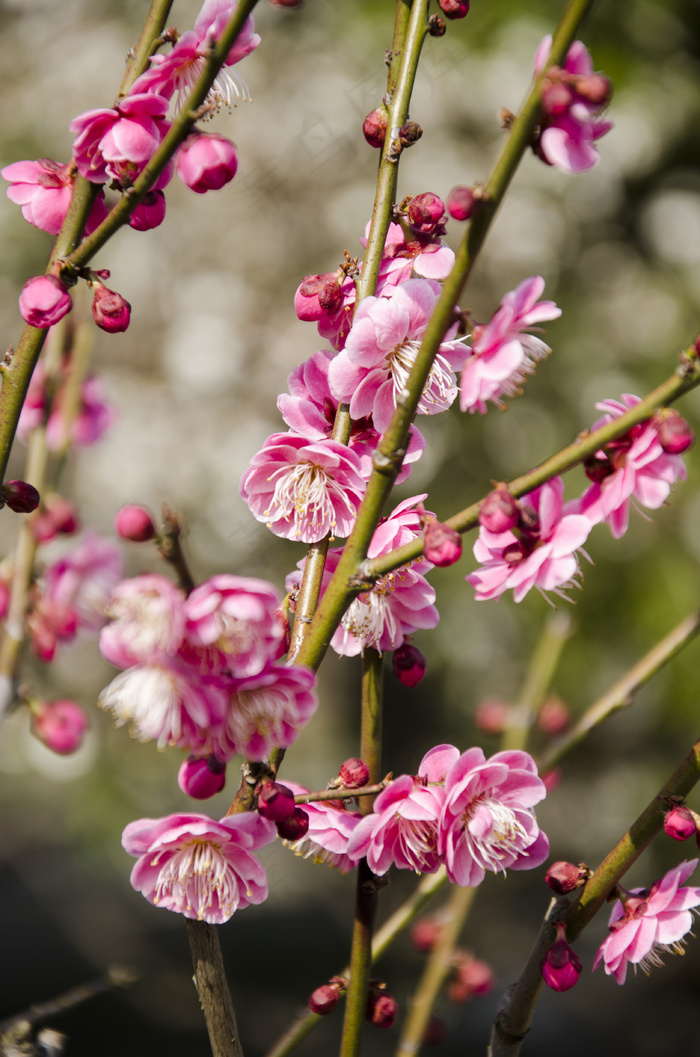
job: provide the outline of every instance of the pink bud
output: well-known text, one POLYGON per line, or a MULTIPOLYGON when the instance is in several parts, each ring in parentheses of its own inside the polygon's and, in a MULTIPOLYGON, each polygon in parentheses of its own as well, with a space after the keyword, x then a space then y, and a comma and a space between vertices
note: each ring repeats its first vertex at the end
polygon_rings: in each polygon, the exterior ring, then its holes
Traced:
POLYGON ((56 754, 67 755, 73 753, 80 747, 88 722, 85 711, 75 702, 67 699, 38 704, 32 714, 32 733, 56 754))
POLYGON ((410 643, 406 641, 393 652, 393 669, 395 677, 405 686, 411 688, 417 685, 424 677, 426 670, 426 661, 422 652, 410 643))
POLYGON ((152 190, 147 193, 142 200, 135 208, 129 218, 129 224, 134 230, 141 231, 152 230, 161 224, 165 218, 166 204, 164 193, 159 190, 152 190))
POLYGON ((545 876, 545 881, 552 890, 560 895, 567 894, 576 889, 584 886, 590 875, 590 870, 582 862, 577 865, 564 861, 557 861, 550 866, 545 876))
POLYGON ((562 80, 551 80, 547 79, 543 84, 541 100, 543 108, 548 115, 556 116, 566 112, 572 104, 573 95, 571 90, 562 80))
POLYGON ((602 74, 595 72, 573 78, 573 82, 576 92, 588 102, 599 107, 605 106, 609 101, 612 94, 612 83, 609 78, 602 74))
POLYGON ((366 1014, 366 1019, 379 1028, 383 1029, 387 1029, 391 1027, 395 1021, 398 1010, 398 1005, 395 999, 391 996, 382 991, 375 993, 371 992, 368 998, 366 1014))
POLYGON ((453 957, 453 975, 447 989, 448 999, 457 1004, 462 1004, 473 997, 486 994, 494 987, 495 979, 492 969, 487 963, 476 958, 468 951, 456 950, 453 957))
POLYGON ((289 819, 294 815, 296 809, 293 790, 281 784, 267 780, 262 783, 258 796, 257 808, 262 817, 274 822, 282 822, 289 819))
POLYGON ((695 438, 694 433, 688 422, 672 409, 664 409, 654 416, 651 423, 657 430, 658 438, 662 448, 667 454, 676 455, 683 453, 693 444, 695 438))
POLYGON ((551 697, 544 702, 539 711, 537 718, 537 724, 543 732, 551 736, 557 736, 561 734, 570 726, 571 716, 569 709, 559 697, 551 697))
POLYGON ((518 524, 520 517, 519 505, 505 484, 500 484, 483 501, 479 514, 479 523, 488 531, 494 533, 502 533, 513 528, 518 524))
POLYGON ((80 527, 76 504, 56 493, 52 493, 45 499, 45 513, 52 522, 56 532, 65 535, 71 535, 78 531, 80 527))
POLYGON ((238 165, 236 146, 225 137, 215 133, 192 132, 185 140, 176 154, 176 171, 182 182, 196 193, 202 194, 208 191, 220 189, 232 180, 236 173, 238 165))
POLYGON ((360 788, 368 783, 369 779, 369 770, 366 764, 360 758, 349 758, 344 762, 339 771, 340 784, 345 788, 350 789, 355 789, 360 788))
POLYGON ((365 119, 363 125, 363 134, 369 145, 375 148, 382 148, 385 140, 387 128, 387 111, 381 107, 370 112, 365 119))
POLYGON ((580 960, 565 939, 566 930, 564 922, 557 922, 557 939, 547 953, 542 968, 542 975, 547 986, 556 991, 562 992, 570 989, 577 983, 582 968, 580 960))
POLYGON ((145 542, 154 538, 156 534, 156 527, 149 511, 144 507, 134 504, 129 504, 118 511, 115 517, 115 530, 120 538, 133 542, 145 542))
POLYGON ((31 278, 24 284, 19 300, 20 312, 26 323, 39 329, 47 329, 61 320, 72 309, 72 300, 65 285, 54 275, 43 275, 31 278))
POLYGON ((428 953, 432 950, 442 934, 444 927, 436 917, 425 917, 415 922, 411 929, 410 936, 413 947, 421 953, 428 953))
POLYGON ((427 191, 412 198, 407 208, 408 218, 411 225, 423 234, 432 234, 444 215, 445 211, 445 206, 442 200, 435 194, 427 191))
POLYGON ((666 813, 664 819, 664 829, 667 835, 678 841, 683 841, 688 839, 696 833, 697 829, 697 825, 696 816, 686 806, 677 806, 666 813))
POLYGON ((478 730, 491 734, 500 734, 507 728, 509 717, 509 705, 500 698, 490 697, 481 701, 475 710, 474 723, 478 730))
POLYGON ((470 219, 475 210, 477 200, 472 189, 462 185, 458 185, 451 190, 447 199, 447 211, 452 218, 458 221, 464 221, 470 219))
POLYGON ((118 293, 113 291, 99 283, 95 283, 95 289, 92 307, 93 319, 99 328, 109 333, 118 333, 126 331, 130 322, 131 305, 118 293))
POLYGON ((0 496, 4 504, 17 513, 29 513, 36 509, 40 501, 40 495, 37 489, 29 483, 20 480, 8 481, 0 487, 0 496))
POLYGON ((323 1016, 330 1014, 337 1005, 340 999, 342 987, 340 983, 336 982, 322 985, 313 992, 310 997, 308 1003, 309 1008, 312 1013, 323 1016))
POLYGON ((469 11, 470 7, 470 0, 439 0, 439 6, 448 19, 460 19, 465 17, 469 11))
POLYGON ((424 544, 424 557, 434 565, 440 567, 447 567, 458 561, 462 553, 462 540, 460 535, 456 530, 432 517, 426 516, 423 524, 424 544))
POLYGON ((182 764, 178 773, 178 785, 184 793, 194 799, 202 800, 209 799, 224 788, 226 777, 226 764, 218 760, 214 756, 200 757, 190 755, 182 764))
POLYGON ((309 825, 309 816, 302 808, 297 807, 291 817, 277 823, 277 827, 278 833, 281 838, 292 842, 300 839, 305 836, 308 831, 309 825))

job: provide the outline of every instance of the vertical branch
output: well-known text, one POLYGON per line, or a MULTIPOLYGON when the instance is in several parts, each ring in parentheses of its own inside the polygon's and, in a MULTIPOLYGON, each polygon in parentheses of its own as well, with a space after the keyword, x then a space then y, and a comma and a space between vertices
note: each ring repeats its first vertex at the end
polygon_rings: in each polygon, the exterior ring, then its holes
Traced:
MULTIPOLYGON (((340 1053, 340 1057, 359 1057, 365 1017, 372 959, 372 939, 377 901, 377 881, 368 866, 365 858, 358 863, 356 910, 351 950, 350 975, 340 1053)), ((361 757, 369 769, 369 783, 377 782, 381 776, 382 673, 382 654, 368 647, 363 655, 361 757)), ((366 815, 372 812, 372 797, 363 797, 360 802, 360 813, 366 815)))
POLYGON ((213 1057, 243 1057, 233 1005, 226 981, 217 927, 206 922, 187 919, 186 922, 194 969, 194 980, 207 1026, 213 1057))

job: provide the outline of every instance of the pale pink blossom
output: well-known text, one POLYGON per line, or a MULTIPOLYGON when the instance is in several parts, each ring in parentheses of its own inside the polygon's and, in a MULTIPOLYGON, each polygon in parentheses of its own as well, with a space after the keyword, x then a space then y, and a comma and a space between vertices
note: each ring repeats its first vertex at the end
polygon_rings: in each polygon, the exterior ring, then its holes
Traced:
MULTIPOLYGON (((399 396, 403 394, 422 339, 440 294, 440 284, 428 279, 410 279, 399 286, 388 288, 381 297, 369 296, 358 307, 345 346, 329 366, 329 385, 334 398, 349 405, 352 418, 372 417, 375 428, 383 433, 388 426, 399 396)), ((449 409, 457 394, 455 371, 464 361, 465 348, 460 340, 453 340, 456 330, 456 323, 448 331, 438 350, 417 408, 417 414, 432 414, 449 409)))
POLYGON ((310 669, 294 666, 270 665, 261 672, 243 679, 233 679, 229 689, 229 697, 221 730, 213 752, 221 759, 227 760, 237 753, 248 759, 260 761, 268 758, 274 748, 290 748, 316 709, 315 674, 310 669))
MULTIPOLYGON (((348 843, 361 818, 359 812, 348 807, 348 801, 344 800, 316 801, 303 804, 303 810, 308 815, 309 825, 306 835, 296 841, 283 841, 297 855, 304 858, 311 858, 313 862, 327 865, 346 874, 357 864, 348 856, 348 843)), ((308 793, 308 789, 286 779, 283 783, 296 795, 308 793)))
POLYGON ((609 919, 610 933, 597 952, 593 966, 593 971, 603 962, 606 975, 614 975, 617 984, 624 985, 628 964, 639 966, 647 975, 654 966, 663 965, 663 954, 684 954, 684 938, 691 930, 693 919, 692 910, 700 905, 700 887, 681 887, 699 864, 697 859, 681 863, 652 885, 651 889, 635 889, 625 897, 624 902, 616 901, 609 919))
POLYGON ((184 749, 196 755, 210 754, 223 724, 228 697, 227 688, 224 684, 201 678, 196 670, 176 658, 170 658, 155 664, 134 666, 119 674, 101 694, 99 700, 100 707, 112 714, 118 727, 127 723, 134 737, 142 741, 155 740, 161 748, 170 745, 184 749))
POLYGON ((253 852, 276 838, 275 826, 252 811, 223 818, 219 821, 197 814, 176 814, 160 819, 142 819, 128 824, 122 836, 122 844, 127 852, 138 859, 131 873, 131 885, 155 906, 183 914, 186 918, 220 924, 228 920, 237 909, 264 902, 268 893, 266 874, 253 852))
POLYGON ((203 194, 210 190, 219 190, 232 180, 238 168, 238 159, 235 145, 225 137, 218 134, 195 131, 188 136, 178 149, 175 160, 176 173, 184 184, 196 193, 203 194))
POLYGON ((330 341, 336 350, 342 348, 350 330, 356 298, 356 288, 353 279, 340 268, 334 272, 305 276, 294 295, 294 305, 298 318, 303 321, 316 322, 320 335, 330 341))
POLYGON ((136 664, 157 664, 164 659, 174 657, 183 641, 185 625, 185 594, 167 578, 157 574, 146 574, 119 582, 110 595, 107 611, 111 621, 100 632, 100 650, 103 656, 116 667, 124 669, 136 664))
POLYGON ((192 590, 185 603, 186 637, 191 646, 203 653, 202 662, 210 672, 227 672, 239 678, 258 675, 268 663, 280 657, 284 643, 284 627, 279 617, 280 596, 269 583, 259 579, 219 573, 192 590))
POLYGON ((525 280, 505 295, 498 310, 488 324, 474 327, 471 348, 464 363, 460 383, 460 406, 462 411, 486 413, 486 401, 490 400, 500 406, 502 397, 517 393, 527 374, 533 372, 535 362, 549 354, 549 347, 540 339, 525 331, 540 321, 557 319, 562 313, 553 301, 537 301, 544 288, 544 280, 537 275, 525 280))
POLYGON ((241 494, 256 519, 266 524, 275 535, 307 543, 318 542, 329 533, 342 537, 349 536, 366 486, 359 458, 351 449, 331 439, 314 442, 290 432, 273 434, 252 460, 241 481, 241 494))
MULTIPOLYGON (((165 118, 168 108, 168 102, 162 96, 145 93, 127 95, 115 108, 90 110, 74 118, 70 124, 71 131, 78 133, 73 145, 73 152, 78 170, 83 177, 94 183, 105 183, 109 178, 121 182, 125 177, 130 183, 137 177, 156 151, 170 126, 165 118)), ((162 189, 172 176, 173 165, 169 164, 159 176, 151 190, 162 189)))
MULTIPOLYGON (((543 87, 543 128, 538 147, 538 153, 544 161, 566 172, 575 173, 585 171, 593 167, 600 157, 594 143, 612 128, 612 122, 602 119, 599 114, 610 94, 606 79, 594 74, 591 56, 582 41, 575 41, 569 49, 562 69, 555 67, 549 69, 543 87), (589 84, 596 89, 593 94, 588 90, 589 84)), ((546 68, 551 50, 552 38, 548 35, 541 42, 535 55, 535 72, 540 73, 546 68)))
POLYGON ((438 849, 438 822, 445 797, 443 785, 446 772, 459 756, 459 752, 454 746, 442 745, 430 750, 420 763, 418 776, 402 775, 393 781, 376 797, 371 814, 362 819, 352 835, 348 847, 348 855, 355 860, 365 857, 372 872, 380 876, 386 873, 391 865, 420 872, 435 873, 442 861, 438 849))
MULTIPOLYGON (((315 353, 292 371, 288 378, 289 393, 282 394, 278 397, 277 404, 285 423, 295 432, 312 440, 321 440, 331 437, 339 402, 332 397, 328 380, 329 367, 334 356, 331 352, 322 350, 315 353)), ((360 458, 362 476, 368 480, 373 470, 372 457, 381 439, 368 417, 352 421, 348 445, 360 458)), ((425 439, 417 427, 412 426, 402 467, 396 480, 397 485, 407 480, 411 472, 411 464, 419 459, 425 447, 425 439)))
POLYGON ((113 541, 101 538, 92 532, 87 532, 77 547, 47 567, 45 574, 45 599, 47 603, 70 608, 77 616, 80 628, 97 632, 108 621, 107 606, 110 594, 122 575, 122 557, 120 549, 113 541))
MULTIPOLYGON (((7 191, 7 197, 13 202, 21 206, 23 217, 31 224, 53 235, 57 235, 60 231, 70 204, 75 176, 75 169, 70 165, 63 165, 50 159, 43 158, 35 161, 18 161, 0 169, 0 175, 11 184, 7 191)), ((89 215, 85 230, 89 235, 105 218, 104 192, 100 191, 89 215)))
MULTIPOLYGON (((685 466, 681 456, 668 454, 663 450, 657 430, 649 420, 634 427, 626 434, 597 452, 595 473, 598 478, 586 491, 580 500, 580 511, 593 523, 606 522, 614 537, 619 538, 627 532, 630 506, 635 499, 644 508, 655 509, 661 507, 669 496, 672 484, 687 477, 685 466)), ((593 430, 612 421, 640 403, 640 398, 630 394, 623 394, 620 401, 606 400, 596 404, 596 408, 607 413, 592 426, 593 430)))
POLYGON ((503 872, 507 869, 530 869, 538 866, 548 857, 549 845, 546 836, 540 831, 532 808, 545 797, 546 791, 533 760, 527 753, 514 750, 499 752, 487 760, 481 748, 472 748, 463 754, 450 766, 445 779, 445 796, 439 823, 438 852, 444 859, 449 879, 462 886, 474 887, 483 881, 486 871, 503 872))
POLYGON ((482 526, 473 550, 480 567, 465 578, 475 589, 477 601, 496 598, 512 588, 515 602, 520 602, 533 586, 544 594, 551 592, 564 598, 563 589, 572 586, 580 570, 576 553, 584 544, 592 527, 591 519, 578 513, 578 502, 567 506, 563 502, 564 483, 557 476, 520 500, 521 507, 526 513, 527 528, 521 527, 499 533, 490 532, 482 526))

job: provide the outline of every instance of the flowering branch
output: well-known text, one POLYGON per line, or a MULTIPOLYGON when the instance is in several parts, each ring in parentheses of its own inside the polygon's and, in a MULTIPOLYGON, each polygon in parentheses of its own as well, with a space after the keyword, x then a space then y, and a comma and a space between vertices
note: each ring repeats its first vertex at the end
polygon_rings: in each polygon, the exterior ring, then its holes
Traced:
POLYGON ((294 799, 297 805, 322 801, 354 798, 378 794, 389 785, 393 776, 389 773, 381 782, 354 789, 338 788, 296 795, 294 799))

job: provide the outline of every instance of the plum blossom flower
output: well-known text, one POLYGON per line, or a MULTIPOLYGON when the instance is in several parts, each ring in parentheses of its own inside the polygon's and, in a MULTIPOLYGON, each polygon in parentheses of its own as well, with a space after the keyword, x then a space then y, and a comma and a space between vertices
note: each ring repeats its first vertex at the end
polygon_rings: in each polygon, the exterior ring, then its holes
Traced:
MULTIPOLYGON (((109 178, 121 182, 125 177, 130 183, 140 173, 156 151, 170 125, 165 119, 168 108, 168 102, 160 96, 143 92, 126 96, 116 107, 109 109, 97 109, 85 112, 72 120, 70 130, 79 133, 73 143, 73 152, 79 173, 92 183, 105 183, 109 178)), ((173 168, 171 163, 163 171, 153 186, 153 190, 162 189, 171 179, 173 168)))
POLYGON ((348 853, 353 860, 366 857, 370 869, 379 876, 385 874, 393 863, 400 869, 409 869, 419 872, 435 873, 442 861, 438 851, 438 821, 445 796, 444 788, 440 783, 444 781, 446 772, 459 756, 459 751, 452 745, 440 745, 429 751, 422 759, 418 776, 403 775, 390 783, 375 799, 372 814, 363 818, 356 828, 349 842, 348 853))
MULTIPOLYGON (((440 292, 439 283, 428 279, 411 279, 384 292, 386 296, 365 298, 357 310, 343 350, 329 365, 329 382, 334 399, 349 403, 351 418, 372 417, 375 428, 382 433, 388 427, 398 397, 403 391, 440 292)), ((448 330, 433 364, 417 408, 418 414, 434 414, 450 407, 457 394, 455 371, 463 362, 465 349, 461 341, 454 339, 456 324, 448 330)))
MULTIPOLYGON (((11 184, 7 191, 7 197, 13 202, 21 206, 23 217, 32 225, 53 235, 57 235, 60 231, 71 201, 75 172, 74 166, 61 164, 50 159, 43 158, 35 161, 24 160, 13 163, 0 170, 0 175, 11 184)), ((89 215, 85 230, 89 235, 105 218, 104 192, 100 191, 89 215)))
POLYGON ((198 814, 176 814, 159 819, 143 819, 130 823, 123 832, 122 843, 126 851, 137 859, 130 878, 132 886, 155 906, 183 914, 186 918, 220 924, 228 920, 237 909, 264 902, 269 892, 264 868, 252 853, 276 838, 275 826, 252 811, 223 818, 219 821, 198 814))
POLYGON ((252 460, 241 481, 241 494, 256 519, 267 524, 275 535, 308 543, 323 539, 329 532, 342 537, 350 534, 365 487, 359 458, 352 450, 332 439, 312 442, 291 432, 273 434, 252 460))
MULTIPOLYGON (((686 470, 682 457, 664 452, 657 430, 651 420, 636 426, 594 456, 594 467, 588 471, 595 479, 580 500, 580 510, 592 523, 607 522, 614 538, 619 538, 627 532, 630 506, 635 498, 644 508, 655 509, 661 507, 668 497, 673 483, 686 478, 686 470)), ((592 426, 593 430, 612 421, 641 402, 639 398, 631 394, 623 394, 620 401, 606 400, 596 404, 597 409, 608 412, 592 426)))
POLYGON ((543 593, 552 592, 565 599, 562 589, 572 585, 580 569, 575 552, 583 546, 593 525, 589 517, 578 513, 578 502, 568 506, 563 503, 564 481, 557 476, 527 495, 521 502, 521 508, 525 511, 527 526, 498 533, 490 532, 482 526, 473 550, 475 557, 482 566, 465 578, 475 589, 477 601, 497 598, 507 590, 512 589, 515 602, 520 602, 533 586, 543 593))
POLYGON ((500 406, 502 396, 516 394, 526 375, 534 370, 534 363, 549 354, 549 348, 541 339, 524 332, 538 322, 559 318, 561 311, 553 301, 537 301, 544 288, 544 280, 537 275, 525 280, 505 295, 498 310, 488 324, 474 327, 471 347, 463 367, 460 383, 460 406, 462 411, 486 413, 486 400, 490 400, 500 406))
POLYGON ((662 954, 682 954, 684 941, 692 926, 692 909, 700 906, 700 887, 681 887, 699 863, 697 859, 684 862, 668 872, 649 889, 635 889, 613 907, 609 922, 610 933, 597 952, 593 966, 594 971, 602 962, 607 975, 613 975, 620 986, 625 982, 628 964, 640 967, 647 975, 654 966, 663 965, 662 954))
MULTIPOLYGON (((442 205, 440 198, 428 194, 415 197, 409 207, 409 224, 413 238, 408 238, 399 224, 390 223, 383 251, 382 263, 386 272, 391 275, 390 281, 392 285, 405 282, 413 275, 418 277, 439 280, 445 279, 454 265, 454 252, 442 240, 440 236, 446 232, 444 224, 434 222, 422 225, 426 230, 422 230, 412 222, 418 215, 410 216, 411 205, 433 197, 442 205)), ((361 239, 362 245, 366 246, 370 226, 368 222, 365 232, 365 238, 361 239)))
POLYGON ((37 702, 32 704, 31 717, 31 733, 54 752, 61 755, 67 755, 77 751, 81 744, 88 725, 88 718, 83 708, 72 700, 58 700, 49 702, 37 702))
MULTIPOLYGON (((304 858, 310 858, 316 863, 323 863, 346 874, 357 864, 348 856, 348 843, 361 818, 359 812, 348 809, 346 800, 334 800, 332 801, 316 801, 303 804, 303 810, 308 815, 309 825, 306 835, 296 841, 283 841, 297 855, 304 858)), ((285 780, 284 784, 296 795, 308 793, 308 789, 291 781, 285 780)))
MULTIPOLYGON (((575 41, 569 49, 562 68, 551 67, 543 84, 543 126, 537 152, 544 161, 566 172, 575 173, 585 171, 593 167, 599 159, 599 154, 593 143, 612 129, 612 122, 600 118, 601 108, 607 103, 610 93, 610 83, 602 75, 594 73, 591 56, 582 41, 575 41)), ((551 50, 552 38, 548 35, 541 42, 535 55, 535 72, 540 73, 546 68, 551 50)))
MULTIPOLYGON (((238 6, 235 0, 205 0, 195 22, 194 29, 183 33, 168 55, 157 54, 151 57, 152 67, 138 78, 131 91, 155 93, 169 99, 176 93, 176 111, 180 110, 187 95, 198 81, 212 45, 216 43, 238 6)), ((243 79, 224 68, 219 72, 205 102, 215 110, 224 105, 230 107, 237 99, 249 100, 248 89, 243 79)), ((231 67, 257 48, 261 38, 254 30, 253 16, 248 16, 224 62, 224 67, 231 67)))
POLYGON ((113 541, 101 538, 88 531, 74 550, 60 558, 46 569, 44 598, 47 603, 57 606, 70 608, 76 615, 79 628, 97 632, 107 621, 107 604, 111 591, 122 576, 122 558, 120 549, 113 541))
MULTIPOLYGON (((329 367, 334 355, 328 351, 322 350, 315 353, 292 371, 288 378, 289 393, 282 394, 278 397, 277 404, 284 420, 291 430, 312 440, 331 438, 339 402, 332 397, 328 379, 329 367)), ((362 476, 368 480, 373 468, 372 457, 381 439, 368 417, 352 421, 349 446, 360 458, 362 476)), ((396 483, 401 484, 410 477, 412 463, 419 459, 425 446, 425 439, 416 427, 412 426, 405 456, 396 483)))
POLYGON ((146 574, 123 581, 116 585, 109 598, 107 612, 111 620, 102 630, 100 636, 100 650, 103 656, 116 667, 124 669, 137 664, 153 664, 175 656, 183 640, 185 625, 185 594, 166 577, 156 574, 146 574))
POLYGON ((287 748, 293 744, 301 730, 316 710, 315 675, 310 669, 294 666, 270 665, 260 673, 246 678, 233 680, 221 730, 217 738, 214 752, 220 759, 227 760, 238 752, 249 760, 265 760, 274 748, 287 748))
POLYGON ((462 886, 474 887, 484 880, 486 869, 495 873, 509 869, 530 869, 538 866, 548 857, 549 845, 546 836, 540 831, 532 807, 546 796, 546 791, 533 760, 527 753, 515 750, 499 752, 487 760, 481 748, 472 748, 460 756, 450 767, 445 778, 445 797, 439 821, 438 853, 444 858, 449 880, 462 886))

